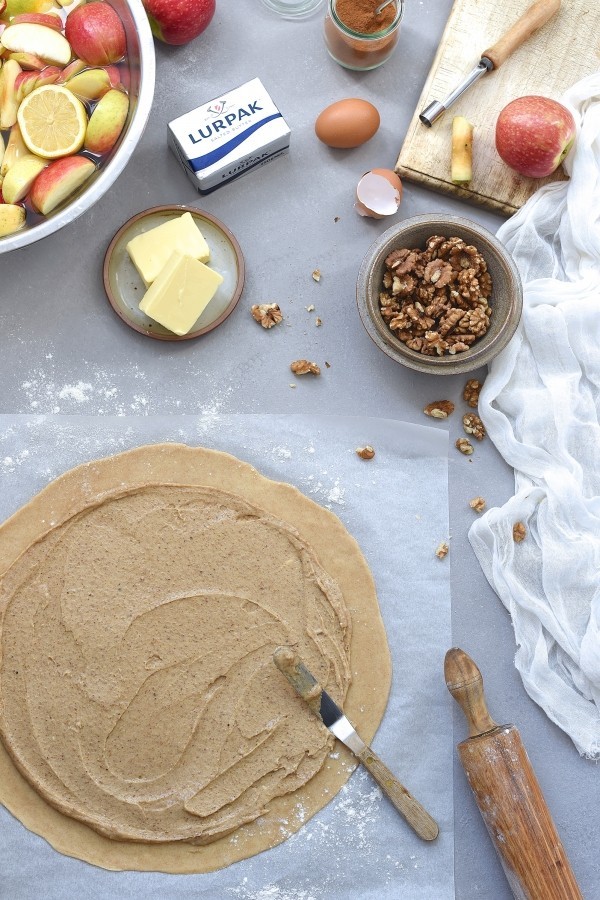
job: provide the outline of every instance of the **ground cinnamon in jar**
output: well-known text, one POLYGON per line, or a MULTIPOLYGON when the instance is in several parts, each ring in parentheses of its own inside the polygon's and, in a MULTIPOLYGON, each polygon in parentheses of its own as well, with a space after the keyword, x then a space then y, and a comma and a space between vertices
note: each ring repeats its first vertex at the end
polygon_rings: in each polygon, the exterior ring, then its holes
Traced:
POLYGON ((396 0, 396 3, 388 5, 378 17, 375 12, 380 0, 328 0, 328 10, 324 22, 324 36, 327 49, 330 55, 337 63, 351 70, 363 71, 378 67, 390 57, 398 41, 400 25, 403 12, 403 0, 396 0))
POLYGON ((396 4, 390 4, 382 11, 380 15, 376 15, 375 10, 379 4, 378 0, 337 0, 336 7, 336 12, 340 20, 351 30, 363 34, 370 34, 387 29, 392 23, 396 16, 396 4))

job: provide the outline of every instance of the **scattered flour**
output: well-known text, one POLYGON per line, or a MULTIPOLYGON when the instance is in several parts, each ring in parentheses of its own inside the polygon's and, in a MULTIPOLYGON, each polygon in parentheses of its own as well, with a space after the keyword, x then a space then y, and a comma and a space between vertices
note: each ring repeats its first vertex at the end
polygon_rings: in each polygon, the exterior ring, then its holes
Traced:
POLYGON ((89 401, 89 394, 93 389, 91 384, 80 381, 74 385, 66 385, 59 391, 58 396, 61 400, 71 399, 78 403, 84 403, 89 401))

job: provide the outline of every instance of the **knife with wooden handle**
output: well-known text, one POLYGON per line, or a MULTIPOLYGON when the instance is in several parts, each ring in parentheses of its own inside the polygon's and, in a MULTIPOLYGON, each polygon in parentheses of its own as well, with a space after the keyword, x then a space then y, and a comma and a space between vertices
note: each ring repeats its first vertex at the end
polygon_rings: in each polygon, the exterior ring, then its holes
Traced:
POLYGON ((433 100, 420 114, 419 120, 429 128, 473 83, 488 72, 498 68, 536 31, 549 21, 558 11, 562 0, 536 0, 511 27, 496 42, 493 46, 484 51, 478 64, 452 92, 442 101, 433 100))
POLYGON ((420 838, 429 841, 434 840, 439 832, 438 825, 421 805, 398 780, 372 750, 364 743, 342 711, 305 666, 298 655, 289 647, 278 647, 273 655, 273 661, 299 695, 309 706, 312 711, 335 736, 340 740, 359 758, 397 810, 420 838))
POLYGON ((486 826, 499 857, 513 894, 517 900, 583 900, 581 893, 518 731, 514 725, 497 725, 487 710, 481 673, 471 658, 459 648, 453 648, 446 654, 444 670, 447 687, 464 712, 469 726, 469 737, 458 746, 459 756, 486 826))

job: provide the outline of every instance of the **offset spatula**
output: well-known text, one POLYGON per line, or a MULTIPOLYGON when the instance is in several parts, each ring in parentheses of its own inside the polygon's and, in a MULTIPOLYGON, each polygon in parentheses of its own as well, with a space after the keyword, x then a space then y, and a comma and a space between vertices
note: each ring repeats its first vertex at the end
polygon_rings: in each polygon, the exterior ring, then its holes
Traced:
POLYGON ((430 841, 434 840, 440 832, 437 823, 398 780, 371 749, 364 743, 342 711, 301 661, 300 657, 290 647, 279 647, 273 655, 274 662, 296 691, 329 730, 352 751, 368 770, 395 807, 420 838, 430 841))

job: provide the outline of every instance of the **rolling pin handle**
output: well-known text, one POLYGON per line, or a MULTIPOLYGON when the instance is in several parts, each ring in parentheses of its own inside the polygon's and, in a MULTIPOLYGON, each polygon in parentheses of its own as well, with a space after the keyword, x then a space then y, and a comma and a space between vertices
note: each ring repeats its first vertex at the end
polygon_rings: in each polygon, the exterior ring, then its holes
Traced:
POLYGON ((444 666, 445 679, 448 689, 460 706, 467 720, 469 728, 469 737, 473 737, 490 732, 498 727, 488 712, 483 687, 483 679, 480 671, 474 661, 461 648, 452 648, 446 654, 444 666))

